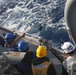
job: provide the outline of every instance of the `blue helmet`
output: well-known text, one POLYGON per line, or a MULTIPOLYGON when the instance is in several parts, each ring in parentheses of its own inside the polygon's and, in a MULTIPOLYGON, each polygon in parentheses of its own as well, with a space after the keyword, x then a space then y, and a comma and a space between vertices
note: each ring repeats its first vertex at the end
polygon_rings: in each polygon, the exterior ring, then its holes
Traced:
POLYGON ((20 43, 19 41, 18 47, 18 51, 26 51, 27 48, 29 48, 28 43, 24 42, 26 41, 21 41, 20 43))
POLYGON ((17 37, 15 35, 11 33, 7 33, 5 36, 5 42, 10 43, 17 37))

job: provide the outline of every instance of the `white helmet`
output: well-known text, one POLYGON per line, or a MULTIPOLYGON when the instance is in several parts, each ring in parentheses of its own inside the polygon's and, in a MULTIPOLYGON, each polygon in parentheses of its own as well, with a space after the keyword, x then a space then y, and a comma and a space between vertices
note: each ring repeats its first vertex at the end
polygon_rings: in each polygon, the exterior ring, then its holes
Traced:
POLYGON ((66 42, 61 46, 62 50, 64 50, 65 53, 69 53, 73 51, 75 48, 75 47, 72 43, 68 42, 66 42))

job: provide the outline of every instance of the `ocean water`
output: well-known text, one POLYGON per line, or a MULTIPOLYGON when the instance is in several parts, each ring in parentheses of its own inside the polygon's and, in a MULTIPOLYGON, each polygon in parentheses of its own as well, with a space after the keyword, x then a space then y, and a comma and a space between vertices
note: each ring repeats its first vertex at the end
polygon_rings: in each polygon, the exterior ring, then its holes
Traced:
POLYGON ((64 11, 66 0, 0 0, 0 26, 2 26, 9 29, 16 30, 17 30, 22 33, 25 32, 28 34, 33 35, 31 36, 35 38, 36 37, 42 36, 41 37, 50 41, 51 39, 55 46, 57 46, 59 49, 60 47, 63 43, 67 41, 71 41, 71 39, 70 39, 66 29, 66 25, 64 15, 64 11))

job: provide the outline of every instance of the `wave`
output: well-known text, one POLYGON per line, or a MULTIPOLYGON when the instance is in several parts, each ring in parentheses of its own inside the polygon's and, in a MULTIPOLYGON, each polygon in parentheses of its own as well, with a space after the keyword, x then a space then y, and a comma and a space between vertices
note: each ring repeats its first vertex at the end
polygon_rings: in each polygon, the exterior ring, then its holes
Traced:
POLYGON ((3 0, 1 1, 2 3, 0 5, 0 26, 7 27, 8 29, 17 30, 22 31, 20 32, 25 32, 32 35, 39 36, 40 36, 46 39, 51 40, 57 45, 57 46, 66 41, 70 41, 69 35, 67 34, 65 22, 64 17, 64 8, 66 0, 3 0))

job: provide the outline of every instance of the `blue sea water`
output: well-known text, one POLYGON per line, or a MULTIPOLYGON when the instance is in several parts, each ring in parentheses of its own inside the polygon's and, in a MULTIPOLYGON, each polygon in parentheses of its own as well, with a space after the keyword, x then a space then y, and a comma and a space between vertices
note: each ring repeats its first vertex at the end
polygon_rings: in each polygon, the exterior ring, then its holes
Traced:
POLYGON ((66 25, 64 17, 64 9, 66 0, 0 0, 0 26, 2 26, 6 28, 7 27, 8 29, 17 30, 21 31, 22 33, 22 30, 29 34, 36 36, 40 36, 45 39, 52 40, 53 44, 54 43, 59 49, 61 45, 62 44, 66 41, 71 41, 68 34, 66 29, 66 25))

